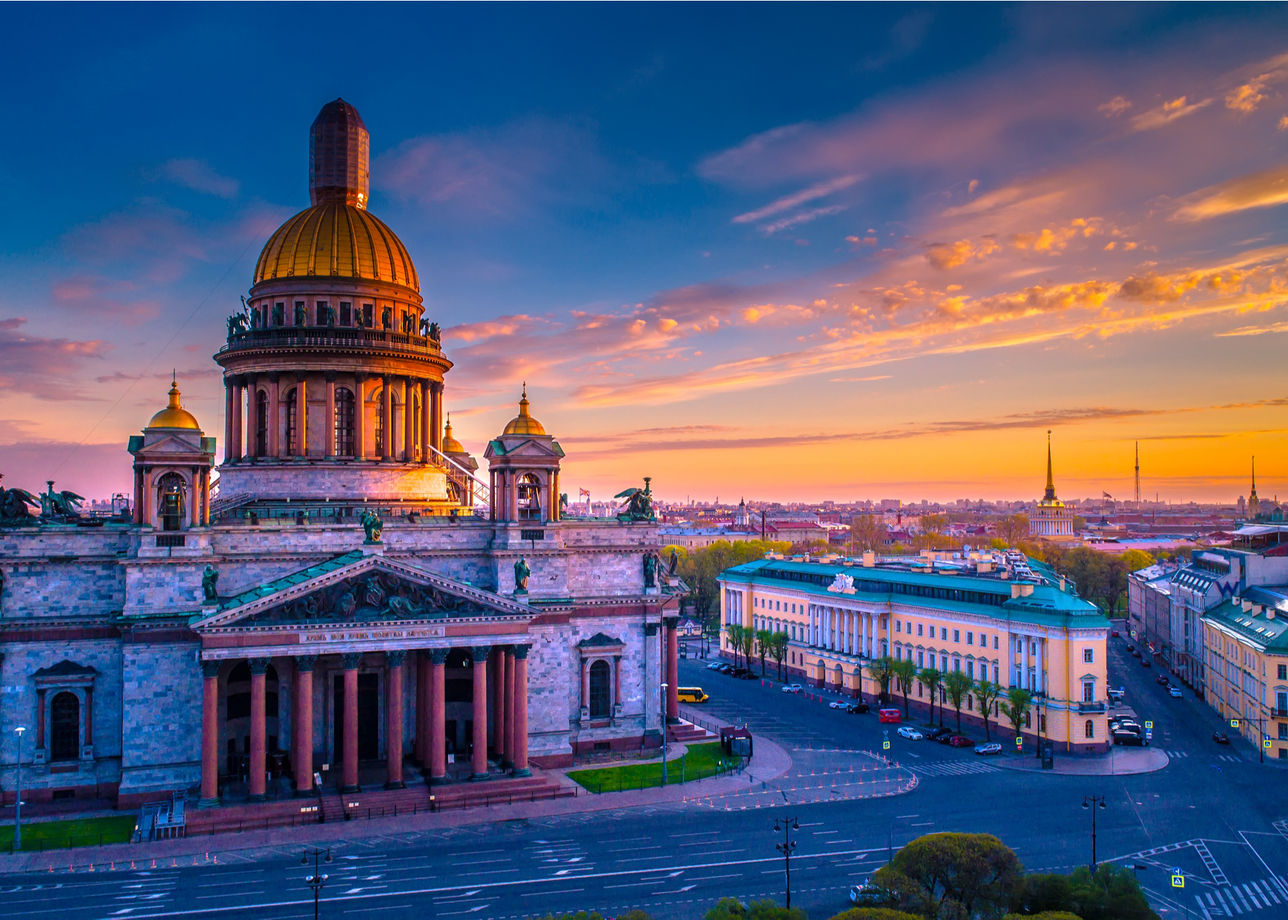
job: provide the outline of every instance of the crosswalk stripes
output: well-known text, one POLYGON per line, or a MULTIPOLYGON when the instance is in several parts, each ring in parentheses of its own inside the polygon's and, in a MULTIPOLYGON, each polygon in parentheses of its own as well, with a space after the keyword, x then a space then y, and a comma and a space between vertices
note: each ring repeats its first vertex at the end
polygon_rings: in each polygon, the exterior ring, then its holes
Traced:
POLYGON ((1205 867, 1217 885, 1225 885, 1230 882, 1206 845, 1201 840, 1195 842, 1194 847, 1205 867))
POLYGON ((943 776, 981 774, 1000 772, 1000 768, 987 763, 969 761, 963 762, 944 761, 925 763, 907 764, 903 765, 912 772, 921 776, 943 776))
POLYGON ((1196 897, 1196 901, 1204 913, 1214 917, 1221 916, 1232 917, 1246 913, 1263 911, 1288 902, 1288 897, 1280 887, 1265 879, 1217 887, 1196 897))
MULTIPOLYGON (((1207 755, 1213 760, 1232 763, 1238 763, 1243 762, 1243 758, 1237 754, 1227 753, 1207 755)), ((1194 756, 1194 752, 1183 750, 1172 750, 1168 749, 1163 752, 1172 760, 1188 758, 1194 756)))

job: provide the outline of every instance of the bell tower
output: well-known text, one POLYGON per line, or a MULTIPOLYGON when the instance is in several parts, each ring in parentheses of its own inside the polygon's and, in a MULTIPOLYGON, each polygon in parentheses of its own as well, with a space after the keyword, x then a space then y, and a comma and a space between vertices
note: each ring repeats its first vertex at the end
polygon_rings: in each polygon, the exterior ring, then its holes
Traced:
POLYGON ((205 436, 195 417, 181 406, 177 381, 172 378, 167 406, 155 414, 140 435, 131 436, 127 449, 134 457, 134 522, 163 531, 182 531, 191 527, 208 525, 210 516, 210 472, 214 465, 215 438, 205 436))
POLYGON ((564 452, 558 443, 530 413, 525 383, 519 403, 519 414, 508 423, 501 435, 489 442, 485 450, 490 472, 491 517, 493 521, 538 524, 558 521, 560 517, 559 496, 559 471, 564 452))

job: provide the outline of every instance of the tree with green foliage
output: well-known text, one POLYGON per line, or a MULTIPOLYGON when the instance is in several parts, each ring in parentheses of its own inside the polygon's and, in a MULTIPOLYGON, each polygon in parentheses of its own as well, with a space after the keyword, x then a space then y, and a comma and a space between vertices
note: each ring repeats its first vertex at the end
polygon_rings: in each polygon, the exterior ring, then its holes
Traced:
MULTIPOLYGON (((932 665, 919 670, 918 679, 928 692, 930 704, 929 721, 933 724, 937 696, 942 685, 943 674, 932 665)), ((942 711, 940 711, 940 723, 942 727, 942 711)))
POLYGON ((894 909, 874 907, 858 907, 849 909, 833 916, 828 920, 923 920, 922 916, 894 909))
POLYGON ((990 726, 990 716, 993 705, 999 697, 1003 688, 996 682, 984 678, 976 682, 974 690, 981 714, 983 718, 987 741, 991 741, 990 726))
POLYGON ((891 674, 896 686, 902 695, 904 706, 904 718, 908 718, 909 710, 909 693, 916 677, 917 671, 915 664, 910 659, 895 659, 890 666, 891 674))
POLYGON ((1030 524, 1027 514, 1020 513, 1007 516, 997 520, 994 526, 994 531, 997 535, 997 540, 1001 545, 994 548, 1004 549, 1017 547, 1020 542, 1028 537, 1030 524))
POLYGON ((871 881, 895 894, 898 909, 921 915, 929 920, 945 920, 997 916, 1010 908, 1022 880, 1023 869, 1015 854, 996 837, 985 834, 937 833, 918 838, 901 849, 889 864, 875 873, 871 881))
POLYGON ((770 648, 770 655, 777 664, 778 680, 783 681, 783 664, 786 657, 789 645, 789 636, 787 632, 779 631, 772 633, 770 648))
POLYGON ((868 673, 878 684, 880 688, 879 698, 881 703, 887 702, 889 697, 889 687, 893 674, 891 670, 892 660, 889 656, 881 656, 871 660, 867 666, 868 673))
POLYGON ((889 536, 889 532, 880 515, 875 514, 856 515, 852 520, 848 548, 851 554, 860 554, 864 552, 877 552, 883 548, 889 536))
POLYGON ((765 676, 766 659, 771 649, 772 638, 774 634, 771 630, 765 629, 761 629, 754 632, 754 639, 757 654, 760 660, 761 676, 765 676))
MULTIPOLYGON (((756 642, 756 631, 752 629, 743 629, 741 636, 741 648, 745 664, 749 669, 756 642)), ((762 662, 762 671, 763 669, 763 660, 762 662)))
POLYGON ((735 898, 727 897, 721 899, 704 914, 703 920, 807 920, 807 912, 798 908, 785 908, 770 900, 753 901, 748 906, 735 898))
POLYGON ((725 626, 725 631, 729 646, 733 652, 735 666, 739 665, 739 656, 743 640, 743 634, 748 630, 740 624, 729 624, 725 626))
POLYGON ((967 696, 973 688, 975 682, 962 671, 951 671, 943 676, 944 689, 949 701, 954 707, 956 711, 956 731, 961 732, 961 710, 967 696))
MULTIPOLYGON (((698 617, 706 621, 718 615, 720 594, 717 578, 724 570, 733 566, 762 559, 767 552, 785 553, 791 549, 788 542, 755 540, 734 542, 719 540, 699 550, 683 551, 681 547, 678 552, 677 573, 689 588, 689 595, 698 617)), ((662 557, 668 558, 670 548, 665 546, 662 557)))
POLYGON ((1012 687, 1006 690, 1006 702, 1001 707, 1002 712, 1012 724, 1016 737, 1020 736, 1022 727, 1029 708, 1032 702, 1032 695, 1028 690, 1017 687, 1012 687))
POLYGON ((1084 919, 1075 914, 1065 911, 1043 911, 1035 914, 1030 914, 1008 913, 1001 920, 1082 920, 1084 919))
POLYGON ((1070 898, 1067 908, 1084 920, 1158 920, 1158 915, 1150 908, 1132 869, 1108 863, 1100 863, 1093 874, 1089 868, 1081 867, 1072 872, 1070 898))

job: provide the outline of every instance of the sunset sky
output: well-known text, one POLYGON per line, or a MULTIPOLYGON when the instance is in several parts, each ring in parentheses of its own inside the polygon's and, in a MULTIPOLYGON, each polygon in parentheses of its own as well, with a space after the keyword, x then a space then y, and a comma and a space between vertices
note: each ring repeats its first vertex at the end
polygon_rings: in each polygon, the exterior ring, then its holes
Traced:
POLYGON ((649 5, 642 6, 7 5, 5 142, 0 149, 0 391, 0 469, 6 485, 38 490, 46 478, 93 498, 130 488, 128 440, 164 402, 171 368, 206 433, 222 437, 223 385, 213 360, 265 239, 307 202, 308 128, 321 105, 339 96, 356 105, 372 135, 372 210, 406 242, 450 359, 446 401, 459 439, 477 455, 512 415, 525 378, 534 413, 566 448, 564 486, 604 497, 650 474, 662 499, 1038 498, 1045 476, 1045 431, 1052 428, 1060 497, 1131 496, 1133 442, 1140 440, 1143 492, 1168 500, 1233 500, 1246 492, 1253 453, 1263 500, 1288 487, 1288 6, 649 5))

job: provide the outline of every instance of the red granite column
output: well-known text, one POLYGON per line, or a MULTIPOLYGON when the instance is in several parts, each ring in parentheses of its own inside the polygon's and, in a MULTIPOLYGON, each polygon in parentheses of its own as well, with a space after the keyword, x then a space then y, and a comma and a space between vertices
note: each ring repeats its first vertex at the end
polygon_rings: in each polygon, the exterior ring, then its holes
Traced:
POLYGON ((505 707, 503 723, 503 733, 505 756, 502 763, 503 768, 509 768, 513 765, 514 743, 514 681, 515 665, 514 652, 512 648, 507 648, 503 656, 504 674, 503 682, 505 697, 512 702, 505 707))
POLYGON ((504 729, 506 714, 505 675, 505 666, 506 648, 498 647, 493 650, 492 673, 493 695, 493 748, 499 762, 505 763, 507 752, 504 729))
POLYGON ((386 733, 387 777, 386 788, 392 789, 404 788, 403 773, 403 695, 405 651, 397 650, 386 653, 387 672, 386 693, 386 733))
POLYGON ((414 398, 414 383, 409 379, 404 378, 403 383, 404 405, 403 460, 410 463, 414 461, 416 452, 415 445, 416 409, 414 398))
POLYGON ((358 710, 357 703, 358 681, 358 668, 362 657, 360 653, 347 653, 342 656, 343 672, 343 706, 342 792, 356 792, 361 790, 358 781, 358 710))
POLYGON ((668 687, 666 703, 667 711, 667 722, 672 723, 678 722, 678 617, 669 617, 665 620, 666 636, 666 670, 668 687))
POLYGON ((515 668, 514 672, 513 721, 514 741, 512 758, 513 762, 512 776, 530 776, 528 765, 528 705, 527 682, 527 655, 531 645, 521 644, 513 646, 514 662, 515 668))
POLYGON ((429 654, 428 684, 427 695, 429 699, 429 728, 428 745, 430 780, 431 784, 444 782, 446 778, 445 694, 445 663, 448 653, 448 649, 432 649, 429 654))
POLYGON ((218 762, 219 750, 218 727, 218 675, 220 663, 216 661, 202 661, 203 685, 202 757, 201 803, 208 806, 218 804, 218 762))
POLYGON ((471 649, 473 672, 473 722, 472 745, 472 780, 484 780, 488 778, 487 747, 487 661, 490 651, 489 646, 476 646, 471 649))
POLYGON ((295 727, 292 758, 295 774, 296 793, 301 796, 312 791, 313 757, 313 670, 316 662, 313 656, 296 657, 296 701, 293 716, 295 727))
POLYGON ((45 747, 45 716, 46 690, 43 688, 37 688, 37 701, 38 705, 36 739, 36 750, 43 750, 45 747))
POLYGON ((251 801, 262 801, 266 796, 266 672, 269 662, 268 658, 259 658, 250 660, 251 680, 251 709, 249 781, 249 790, 251 801))
POLYGON ((336 444, 335 433, 335 378, 333 374, 325 374, 326 405, 324 418, 323 447, 322 455, 328 458, 334 457, 336 444))
POLYGON ((383 385, 380 408, 382 424, 382 441, 380 453, 380 458, 386 460, 393 459, 393 428, 394 418, 392 404, 392 385, 390 377, 386 376, 383 379, 383 385))
POLYGON ((416 654, 415 746, 414 755, 418 763, 427 768, 429 763, 430 712, 429 677, 429 660, 427 651, 421 651, 416 654))

